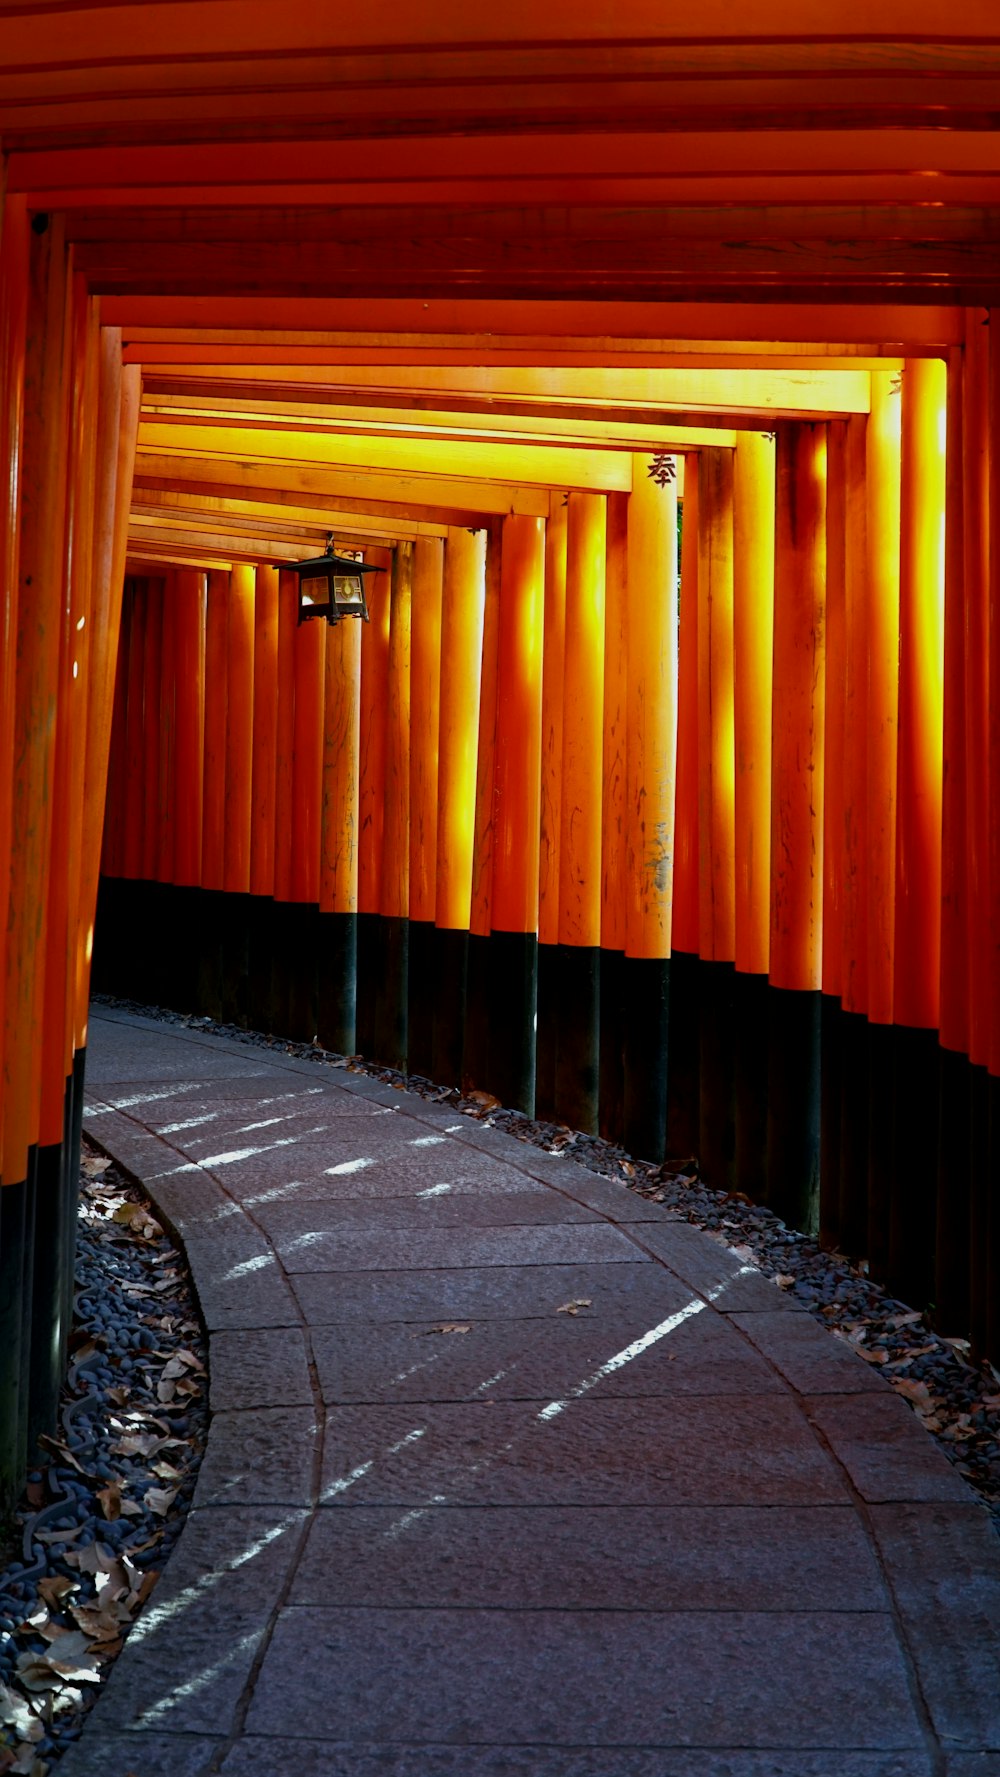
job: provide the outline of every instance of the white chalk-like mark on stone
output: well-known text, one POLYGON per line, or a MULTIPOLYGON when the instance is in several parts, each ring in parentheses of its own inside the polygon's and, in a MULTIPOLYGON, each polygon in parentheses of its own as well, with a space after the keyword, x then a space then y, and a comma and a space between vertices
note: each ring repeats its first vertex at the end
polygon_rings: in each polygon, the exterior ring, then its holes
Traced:
POLYGON ((375 1164, 374 1158, 369 1157, 357 1157, 325 1169, 325 1173, 330 1176, 348 1175, 358 1172, 375 1164))
POLYGON ((445 1139, 443 1135, 431 1135, 418 1138, 414 1138, 406 1144, 416 1147, 428 1147, 432 1145, 439 1145, 443 1144, 445 1139))
POLYGON ((452 1184, 448 1182, 442 1182, 426 1188, 417 1193, 418 1197, 423 1198, 430 1198, 445 1194, 451 1191, 453 1188, 452 1184))
POLYGON ((579 1398, 602 1380, 623 1368, 708 1305, 704 1299, 694 1297, 689 1303, 611 1357, 588 1377, 575 1386, 564 1399, 550 1402, 536 1417, 543 1422, 550 1421, 560 1414, 571 1401, 579 1398))

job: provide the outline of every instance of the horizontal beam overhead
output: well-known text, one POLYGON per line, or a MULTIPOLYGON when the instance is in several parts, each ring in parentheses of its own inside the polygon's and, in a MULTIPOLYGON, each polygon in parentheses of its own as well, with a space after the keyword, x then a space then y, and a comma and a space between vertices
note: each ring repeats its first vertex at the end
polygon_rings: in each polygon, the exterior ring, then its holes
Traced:
POLYGON ((428 517, 447 510, 469 517, 513 513, 547 517, 549 513, 549 488, 518 486, 463 477, 415 476, 397 472, 322 468, 308 463, 295 465, 158 452, 140 447, 136 462, 136 485, 141 486, 150 478, 160 486, 222 486, 233 493, 264 490, 269 498, 283 489, 294 496, 316 495, 345 511, 356 501, 360 512, 377 512, 380 506, 392 506, 396 511, 418 512, 424 508, 428 517))

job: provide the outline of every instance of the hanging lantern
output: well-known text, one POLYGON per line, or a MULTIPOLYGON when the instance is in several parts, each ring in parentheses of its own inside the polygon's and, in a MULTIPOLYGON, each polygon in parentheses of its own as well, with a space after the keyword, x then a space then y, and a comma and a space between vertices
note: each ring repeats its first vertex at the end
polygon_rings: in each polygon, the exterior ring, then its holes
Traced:
POLYGON ((315 617, 324 617, 331 624, 336 624, 345 616, 355 616, 369 622, 369 613, 365 593, 363 576, 378 570, 350 556, 334 554, 333 539, 329 537, 325 554, 321 557, 289 564, 299 577, 298 622, 315 617))

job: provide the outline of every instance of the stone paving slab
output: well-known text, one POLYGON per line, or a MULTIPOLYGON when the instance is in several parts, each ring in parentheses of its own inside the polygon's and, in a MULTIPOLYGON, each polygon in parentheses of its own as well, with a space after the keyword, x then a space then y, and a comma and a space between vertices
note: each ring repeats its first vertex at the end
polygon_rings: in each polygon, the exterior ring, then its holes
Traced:
POLYGON ((448 1506, 402 1511, 394 1507, 346 1507, 317 1514, 288 1602, 322 1607, 334 1598, 341 1607, 563 1609, 739 1611, 754 1608, 765 1595, 775 1611, 887 1611, 891 1605, 871 1545, 851 1507, 626 1507, 609 1504, 596 1507, 467 1508, 448 1506))
POLYGON ((567 1301, 585 1298, 592 1302, 594 1312, 633 1311, 654 1320, 664 1300, 673 1300, 668 1286, 685 1293, 683 1286, 636 1250, 633 1263, 464 1267, 459 1269, 314 1273, 298 1274, 293 1280, 294 1290, 308 1324, 315 1327, 345 1322, 418 1321, 538 1317, 550 1317, 567 1301))
POLYGON ((275 1237, 275 1248, 287 1272, 375 1269, 383 1271, 492 1265, 512 1266, 563 1263, 630 1263, 637 1249, 621 1231, 604 1223, 585 1224, 566 1222, 536 1227, 463 1228, 432 1231, 370 1231, 345 1229, 291 1233, 275 1237))
POLYGON ((143 1180, 183 1239, 210 1334, 213 1419, 194 1512, 79 1744, 59 1768, 68 1777, 392 1777, 1000 1777, 1000 1557, 980 1509, 899 1396, 743 1257, 621 1185, 479 1122, 345 1070, 120 1013, 91 1023, 89 1123, 143 1180), (426 1332, 439 1322, 468 1323, 469 1335, 426 1332), (576 1318, 556 1312, 575 1297, 591 1302, 576 1318))
MULTIPOLYGON (((831 1771, 831 1751, 776 1748, 761 1752, 733 1749, 653 1751, 612 1744, 598 1750, 584 1746, 462 1746, 420 1745, 362 1746, 297 1738, 280 1741, 248 1735, 239 1742, 222 1765, 222 1777, 274 1777, 278 1770, 294 1772, 294 1777, 938 1777, 929 1755, 910 1749, 903 1754, 837 1751, 835 1771, 831 1771)), ((947 1777, 997 1777, 997 1767, 976 1767, 953 1772, 949 1764, 947 1777)), ((83 1777, 109 1777, 89 1768, 83 1777)))
POLYGON ((923 1749, 923 1734, 908 1697, 906 1673, 890 1617, 872 1613, 728 1613, 723 1626, 718 1613, 345 1610, 290 1607, 282 1613, 263 1661, 247 1717, 247 1731, 316 1736, 328 1729, 332 1702, 341 1738, 365 1741, 434 1740, 462 1744, 503 1740, 558 1746, 572 1723, 573 1739, 589 1744, 765 1747, 774 1738, 776 1718, 791 1745, 840 1747, 848 1720, 853 1743, 862 1749, 923 1749), (331 1674, 332 1686, 316 1684, 317 1672, 331 1674))
MULTIPOLYGON (((437 1322, 314 1330, 313 1347, 321 1391, 326 1403, 473 1400, 484 1397, 544 1402, 569 1393, 586 1379, 590 1396, 720 1395, 782 1394, 781 1378, 735 1330, 707 1322, 703 1313, 689 1318, 668 1335, 602 1376, 599 1371, 612 1359, 649 1335, 651 1317, 581 1311, 577 1317, 559 1313, 552 1328, 529 1321, 437 1322), (440 1326, 466 1328, 456 1333, 436 1331, 440 1326)), ((651 1320, 660 1323, 682 1304, 667 1289, 651 1320)))
POLYGON ((679 1397, 636 1401, 585 1399, 574 1402, 556 1417, 542 1422, 534 1404, 453 1404, 334 1408, 328 1412, 322 1501, 420 1506, 437 1496, 453 1504, 635 1504, 792 1505, 844 1503, 846 1488, 792 1401, 766 1395, 747 1400, 679 1397))

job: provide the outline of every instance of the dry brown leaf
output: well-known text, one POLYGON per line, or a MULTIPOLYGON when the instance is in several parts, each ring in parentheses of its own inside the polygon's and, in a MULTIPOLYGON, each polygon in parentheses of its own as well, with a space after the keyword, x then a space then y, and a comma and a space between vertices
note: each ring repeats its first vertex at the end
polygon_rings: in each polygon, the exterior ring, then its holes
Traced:
POLYGON ((889 1380, 891 1385, 895 1391, 901 1394, 915 1405, 932 1411, 935 1405, 927 1387, 923 1382, 893 1375, 889 1380))
POLYGON ((483 1110, 492 1110, 500 1107, 501 1101, 493 1095, 485 1091, 477 1089, 469 1092, 465 1095, 468 1102, 483 1110))
MULTIPOLYGON (((793 1287, 796 1281, 795 1275, 790 1274, 776 1274, 773 1280, 776 1285, 782 1289, 787 1290, 793 1287)), ((733 1248, 741 1257, 743 1250, 746 1250, 751 1261, 753 1260, 753 1254, 749 1252, 749 1249, 741 1249, 733 1248)))
POLYGON ((471 1323, 449 1323, 440 1323, 422 1330, 417 1336, 433 1334, 465 1334, 471 1331, 471 1323))
POLYGON ((42 1576, 38 1583, 38 1592, 52 1611, 60 1609, 65 1600, 79 1590, 78 1583, 62 1575, 42 1576))
POLYGON ((577 1298, 569 1301, 559 1306, 555 1312, 564 1313, 575 1317, 581 1309, 592 1307, 592 1298, 577 1298))
POLYGON ((82 1160, 82 1170, 87 1177, 92 1179, 98 1177, 111 1167, 112 1161, 106 1157, 94 1156, 88 1156, 82 1160))
POLYGON ((854 1348, 859 1356, 869 1363, 879 1365, 887 1364, 888 1359, 888 1352, 883 1349, 868 1349, 855 1344, 854 1348))
POLYGON ((165 1516, 170 1509, 177 1496, 177 1489, 171 1489, 149 1488, 145 1494, 143 1502, 148 1509, 159 1516, 165 1516))

